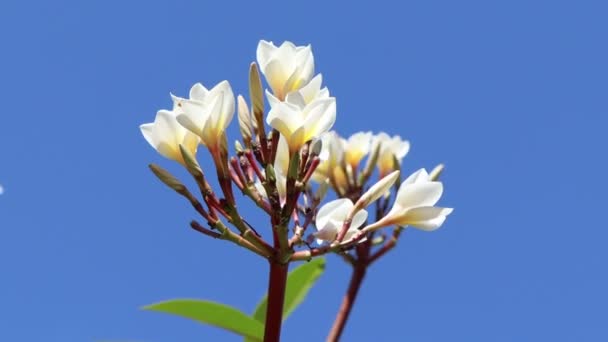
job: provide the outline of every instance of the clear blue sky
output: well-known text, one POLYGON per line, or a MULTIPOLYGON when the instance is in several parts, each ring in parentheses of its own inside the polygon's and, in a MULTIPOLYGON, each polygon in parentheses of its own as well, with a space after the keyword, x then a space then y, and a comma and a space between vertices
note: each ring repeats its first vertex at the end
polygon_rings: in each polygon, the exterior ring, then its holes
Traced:
MULTIPOLYGON (((137 126, 152 121, 157 109, 170 107, 169 92, 185 95, 192 84, 199 81, 211 85, 228 78, 237 93, 246 92, 247 69, 259 39, 313 44, 317 68, 339 103, 336 128, 345 135, 364 129, 399 134, 412 141, 412 150, 403 163, 406 171, 446 162, 443 205, 457 208, 442 229, 432 233, 407 231, 397 249, 371 269, 345 335, 344 341, 608 341, 608 294, 606 200, 608 101, 607 5, 602 1, 373 1, 365 5, 327 1, 273 2, 186 1, 146 2, 20 1, 3 1, 0 17, 0 91, 3 107, 0 116, 0 183, 6 189, 0 200, 0 341, 68 341, 123 340, 153 342, 239 341, 234 335, 182 319, 138 310, 141 305, 175 297, 210 298, 251 311, 266 288, 266 264, 250 254, 193 232, 187 225, 196 213, 148 173, 147 163, 156 162, 185 178, 180 168, 156 154, 143 139, 137 126)), ((349 269, 341 260, 331 257, 327 271, 304 304, 285 322, 284 341, 319 341, 325 337, 346 287, 349 269)))

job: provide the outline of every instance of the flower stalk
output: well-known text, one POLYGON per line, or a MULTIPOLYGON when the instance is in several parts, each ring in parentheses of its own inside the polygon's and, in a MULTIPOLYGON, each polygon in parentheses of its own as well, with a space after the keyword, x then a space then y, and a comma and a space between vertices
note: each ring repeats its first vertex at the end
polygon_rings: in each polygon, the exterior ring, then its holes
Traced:
POLYGON ((280 341, 285 292, 287 283, 288 267, 288 263, 281 263, 275 260, 270 260, 269 264, 270 266, 268 286, 268 302, 265 323, 264 342, 276 342, 280 341))
POLYGON ((367 265, 360 260, 358 260, 353 266, 353 270, 347 291, 344 297, 335 320, 327 338, 327 341, 339 341, 347 322, 367 271, 367 265))

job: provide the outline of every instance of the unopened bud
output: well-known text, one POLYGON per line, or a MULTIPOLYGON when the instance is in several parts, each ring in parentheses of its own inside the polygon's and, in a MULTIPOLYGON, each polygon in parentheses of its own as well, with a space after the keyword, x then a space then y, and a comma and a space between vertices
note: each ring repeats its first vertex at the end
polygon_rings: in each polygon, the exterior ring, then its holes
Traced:
POLYGON ((195 177, 197 177, 202 175, 202 171, 198 163, 195 158, 190 152, 190 151, 180 144, 179 146, 181 154, 184 160, 185 164, 186 167, 191 174, 195 177))
POLYGON ((159 166, 154 164, 149 165, 150 170, 154 173, 157 178, 166 185, 175 191, 179 193, 183 193, 186 191, 186 187, 176 178, 167 171, 159 166))
POLYGON ((242 154, 244 151, 244 149, 240 142, 237 140, 235 140, 234 146, 237 153, 238 154, 242 154))
POLYGON ((364 167, 363 171, 360 175, 359 180, 359 185, 363 186, 371 176, 376 165, 378 161, 381 148, 381 143, 376 143, 372 150, 372 151, 367 160, 366 166, 364 167))
POLYGON ((254 119, 255 125, 258 130, 258 135, 265 138, 264 125, 264 120, 263 116, 264 112, 264 98, 262 84, 257 65, 254 61, 250 67, 249 77, 250 97, 252 104, 252 108, 254 119))
POLYGON ((442 173, 444 169, 444 164, 439 164, 430 172, 429 176, 429 180, 433 181, 437 181, 442 173))
POLYGON ((313 142, 311 147, 310 154, 315 156, 319 156, 321 152, 322 148, 322 141, 321 139, 317 139, 317 140, 313 142))
POLYGON ((250 146, 253 129, 251 121, 251 117, 249 109, 247 104, 243 97, 240 94, 237 98, 238 115, 238 119, 240 131, 245 145, 250 146))
POLYGON ((394 171, 389 174, 381 179, 362 195, 355 205, 353 209, 353 213, 354 213, 366 207, 386 193, 399 177, 400 171, 394 171))

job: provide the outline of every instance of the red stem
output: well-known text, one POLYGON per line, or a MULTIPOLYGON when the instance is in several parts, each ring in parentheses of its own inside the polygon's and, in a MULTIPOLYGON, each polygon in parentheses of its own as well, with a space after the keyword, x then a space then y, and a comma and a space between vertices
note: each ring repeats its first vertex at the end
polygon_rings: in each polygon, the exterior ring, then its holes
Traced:
POLYGON ((271 260, 270 263, 270 269, 268 289, 268 296, 266 317, 264 338, 264 342, 279 342, 280 340, 285 292, 288 272, 288 264, 281 264, 271 260))
POLYGON ((344 329, 363 280, 367 269, 367 264, 358 260, 354 267, 347 293, 345 295, 333 326, 328 336, 327 341, 339 341, 344 329))

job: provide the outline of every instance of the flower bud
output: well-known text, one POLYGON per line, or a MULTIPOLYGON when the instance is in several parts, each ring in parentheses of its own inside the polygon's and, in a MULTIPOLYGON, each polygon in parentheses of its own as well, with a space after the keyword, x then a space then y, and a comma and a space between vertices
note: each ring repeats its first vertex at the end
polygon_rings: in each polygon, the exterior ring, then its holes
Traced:
POLYGON ((237 140, 235 140, 234 146, 237 153, 238 154, 240 154, 244 152, 244 149, 240 142, 237 140))
POLYGON ((184 161, 184 163, 189 172, 196 178, 196 177, 200 177, 202 175, 202 171, 200 167, 200 166, 194 157, 187 148, 186 149, 183 145, 179 145, 180 152, 182 157, 184 161))
POLYGON ((398 178, 400 173, 399 171, 394 171, 381 179, 362 195, 355 205, 354 212, 363 209, 386 193, 395 182, 398 178))
POLYGON ((249 79, 250 97, 252 104, 253 117, 254 125, 257 129, 257 133, 259 137, 266 137, 264 126, 264 98, 263 94, 262 85, 257 65, 254 61, 250 66, 249 79))
POLYGON ((159 180, 169 187, 175 191, 179 193, 183 193, 187 190, 185 186, 176 178, 172 175, 166 170, 157 165, 153 164, 149 164, 149 168, 155 175, 159 180))
POLYGON ((240 94, 237 98, 237 103, 238 119, 240 131, 241 135, 246 146, 250 147, 251 143, 252 133, 253 135, 253 129, 251 121, 251 117, 248 106, 243 97, 240 94))
POLYGON ((437 181, 442 173, 444 169, 444 164, 439 164, 430 172, 429 176, 429 180, 433 181, 437 181))

